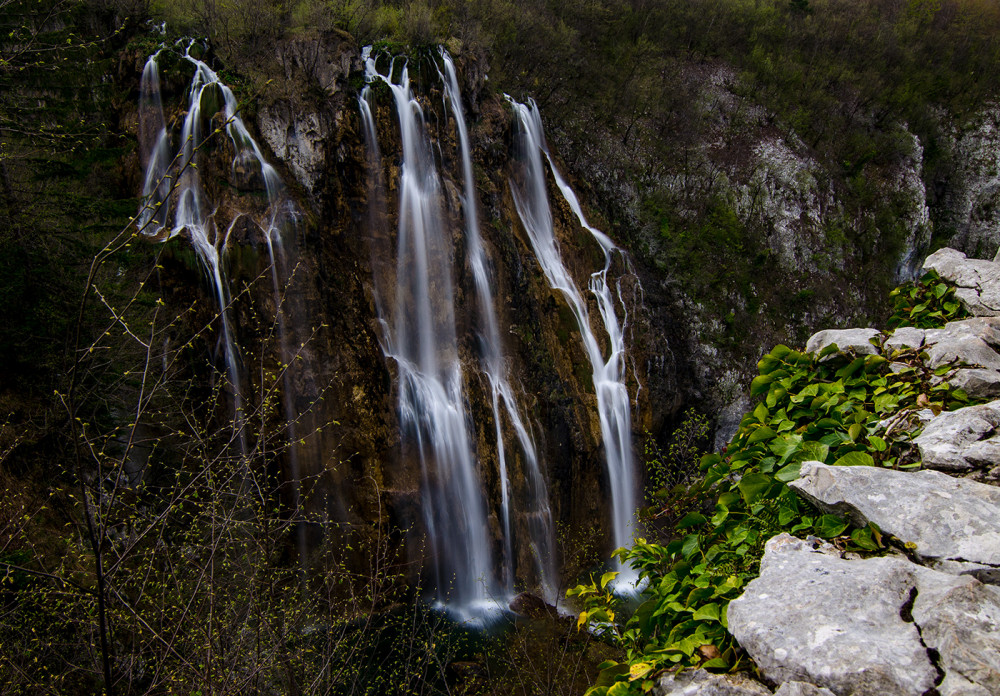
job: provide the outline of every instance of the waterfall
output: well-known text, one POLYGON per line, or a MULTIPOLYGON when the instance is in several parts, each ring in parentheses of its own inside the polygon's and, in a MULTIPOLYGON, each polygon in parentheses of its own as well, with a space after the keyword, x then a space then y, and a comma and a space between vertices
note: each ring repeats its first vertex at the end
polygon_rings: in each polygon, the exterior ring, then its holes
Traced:
POLYGON ((161 98, 158 67, 159 51, 147 60, 142 73, 140 86, 139 121, 139 140, 141 163, 145 170, 143 193, 144 204, 138 215, 137 226, 141 233, 151 235, 165 226, 169 208, 169 197, 172 189, 171 178, 168 171, 171 159, 169 138, 166 130, 161 98))
POLYGON ((635 464, 631 444, 631 420, 630 403, 625 381, 624 311, 620 324, 615 311, 616 302, 607 279, 614 251, 622 253, 606 235, 589 225, 574 193, 553 162, 546 143, 538 109, 532 100, 527 105, 511 100, 518 127, 517 143, 523 168, 523 180, 510 182, 515 205, 536 257, 551 287, 561 293, 575 317, 592 370, 611 493, 613 544, 630 547, 635 530, 637 505, 635 464), (543 155, 561 193, 582 227, 588 231, 604 252, 605 266, 590 276, 589 288, 597 303, 610 349, 606 360, 592 326, 587 305, 562 260, 547 196, 543 155))
MULTIPOLYGON (((182 55, 195 69, 188 91, 188 103, 176 154, 171 154, 171 139, 164 117, 159 86, 158 61, 161 51, 149 57, 144 68, 140 88, 140 142, 145 171, 142 207, 135 222, 141 234, 154 239, 168 239, 186 230, 193 247, 207 274, 218 308, 222 334, 222 350, 233 401, 235 438, 242 453, 247 451, 239 353, 234 340, 230 314, 229 282, 221 262, 230 232, 242 213, 235 215, 225 233, 220 234, 202 184, 197 163, 199 151, 207 137, 204 131, 206 120, 221 112, 224 117, 224 130, 234 149, 233 171, 260 172, 267 195, 268 206, 263 218, 255 221, 264 232, 270 263, 270 275, 276 310, 275 320, 282 366, 283 398, 289 447, 287 456, 292 475, 293 506, 300 506, 299 477, 291 370, 296 353, 291 346, 289 311, 284 295, 284 286, 289 278, 289 261, 284 237, 293 236, 298 214, 276 170, 268 163, 240 116, 238 102, 233 93, 204 62, 192 56, 189 42, 182 55), (172 202, 174 206, 173 225, 169 223, 172 202)), ((304 556, 304 529, 300 529, 299 556, 304 556)))
MULTIPOLYGON (((424 516, 431 546, 438 599, 453 611, 466 614, 493 606, 497 595, 487 516, 467 416, 455 324, 452 247, 441 204, 442 188, 421 106, 411 93, 408 69, 404 64, 398 81, 393 79, 393 63, 385 75, 378 72, 375 60, 365 52, 366 82, 383 81, 393 93, 402 144, 399 184, 396 290, 392 317, 384 317, 384 352, 399 368, 399 414, 404 437, 414 444, 421 460, 424 494, 424 516)), ((361 114, 371 116, 363 103, 361 114)))
POLYGON ((501 404, 508 418, 524 457, 528 498, 525 511, 528 523, 529 540, 537 574, 545 600, 553 604, 556 600, 556 575, 554 567, 554 530, 546 483, 533 440, 519 411, 510 382, 501 341, 488 262, 479 230, 476 198, 468 134, 463 112, 455 67, 450 55, 442 48, 440 52, 445 70, 442 79, 458 132, 465 191, 463 201, 468 258, 476 288, 481 326, 482 364, 491 389, 491 405, 495 424, 497 453, 501 484, 501 508, 504 537, 505 561, 503 576, 506 591, 512 592, 514 575, 513 536, 511 525, 511 485, 504 442, 501 404))

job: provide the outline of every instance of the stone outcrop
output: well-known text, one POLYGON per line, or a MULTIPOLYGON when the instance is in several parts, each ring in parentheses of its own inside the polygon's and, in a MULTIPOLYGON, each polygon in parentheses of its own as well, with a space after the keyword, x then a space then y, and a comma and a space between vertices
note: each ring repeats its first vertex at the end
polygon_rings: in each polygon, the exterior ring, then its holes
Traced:
POLYGON ((846 517, 859 526, 873 522, 883 531, 904 541, 916 544, 916 555, 928 561, 947 560, 971 562, 1000 567, 1000 488, 965 479, 954 478, 938 471, 905 472, 870 466, 836 467, 813 461, 802 464, 799 478, 788 484, 823 511, 846 517))
MULTIPOLYGON (((772 683, 782 685, 777 693, 817 693, 807 689, 827 689, 838 696, 925 694, 975 696, 1000 693, 1000 508, 1000 488, 990 484, 1000 471, 999 400, 947 412, 911 411, 903 421, 918 434, 912 439, 925 470, 912 472, 865 466, 831 466, 815 461, 802 463, 799 478, 788 485, 822 512, 848 518, 857 526, 872 524, 905 544, 906 553, 862 560, 818 539, 801 540, 784 533, 767 542, 760 574, 728 608, 728 628, 772 683)), ((945 248, 928 258, 925 265, 959 287, 956 294, 974 318, 952 322, 939 329, 901 328, 887 335, 869 328, 819 332, 810 339, 806 350, 818 352, 835 343, 840 351, 856 355, 881 354, 899 368, 919 351, 925 368, 935 371, 932 381, 945 379, 977 400, 997 398, 1000 387, 1000 263, 971 259, 945 248)))
POLYGON ((1000 440, 995 429, 1000 426, 1000 400, 985 404, 977 405, 939 414, 931 419, 914 441, 918 448, 924 468, 961 473, 982 469, 993 471, 1000 467, 1000 440))
POLYGON ((811 336, 806 345, 806 351, 818 353, 831 345, 836 345, 840 351, 858 355, 881 354, 888 359, 893 359, 900 351, 917 350, 926 353, 925 365, 932 370, 945 366, 954 368, 945 378, 953 387, 963 389, 970 397, 977 399, 1000 397, 1000 353, 995 349, 1000 348, 1000 317, 975 317, 948 323, 941 329, 922 329, 911 327, 902 327, 887 335, 875 329, 822 330, 811 336))
MULTIPOLYGON (((712 674, 700 668, 662 676, 651 692, 656 696, 771 696, 773 692, 764 685, 744 674, 712 674)), ((791 681, 782 683, 772 696, 835 696, 832 691, 806 682, 791 681)))
POLYGON ((769 679, 775 682, 804 681, 843 696, 882 696, 923 694, 936 687, 941 694, 995 694, 1000 674, 1000 590, 969 577, 958 577, 925 568, 898 557, 845 560, 832 544, 801 540, 783 533, 768 542, 759 577, 749 584, 744 595, 729 605, 729 629, 769 679))
POLYGON ((925 270, 934 270, 944 279, 957 285, 956 296, 971 313, 977 316, 1000 316, 1000 265, 990 261, 967 258, 965 254, 954 249, 944 248, 930 255, 925 261, 924 266, 925 270))
POLYGON ((851 351, 859 355, 869 355, 878 353, 876 346, 870 342, 879 336, 880 332, 874 329, 847 329, 843 330, 823 330, 811 336, 806 345, 806 351, 819 353, 829 345, 835 345, 842 351, 851 351))
POLYGON ((655 696, 770 696, 772 692, 762 684, 744 675, 722 675, 710 673, 703 669, 685 671, 678 674, 668 674, 662 677, 652 691, 655 696))

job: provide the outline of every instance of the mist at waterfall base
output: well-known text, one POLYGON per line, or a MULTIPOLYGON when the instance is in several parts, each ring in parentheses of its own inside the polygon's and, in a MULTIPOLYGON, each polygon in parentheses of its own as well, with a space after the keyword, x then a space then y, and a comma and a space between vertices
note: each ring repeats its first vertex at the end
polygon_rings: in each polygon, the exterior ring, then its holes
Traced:
MULTIPOLYGON (((444 209, 441 142, 435 139, 405 62, 385 56, 373 57, 367 48, 364 54, 366 87, 358 101, 372 177, 381 177, 382 157, 398 158, 395 245, 395 285, 377 297, 383 353, 396 367, 397 407, 404 446, 420 457, 422 509, 433 601, 457 619, 481 623, 505 609, 525 577, 549 605, 558 603, 555 532, 544 463, 535 441, 536 424, 531 419, 505 353, 489 252, 481 237, 470 144, 454 62, 443 48, 439 54, 442 108, 456 128, 462 185, 460 231, 444 209), (499 501, 487 500, 466 385, 479 376, 485 377, 493 422, 499 501), (454 280, 456 257, 464 257, 474 282, 478 365, 460 361, 454 280), (390 91, 398 123, 401 152, 384 153, 379 147, 371 86, 380 82, 390 91), (492 544, 491 515, 500 522, 500 546, 492 544), (530 567, 519 567, 516 548, 529 549, 530 567), (521 497, 515 496, 514 476, 523 484, 521 497), (455 250, 454 239, 464 240, 464 255, 455 250), (514 526, 515 514, 527 524, 514 526)), ((277 171, 268 163, 240 117, 235 95, 204 62, 193 56, 190 43, 181 56, 194 70, 179 138, 168 130, 160 97, 157 54, 150 57, 143 72, 140 101, 140 139, 145 172, 143 203, 136 222, 143 235, 161 241, 185 234, 199 258, 218 311, 219 339, 217 350, 231 400, 233 449, 247 458, 243 368, 236 341, 230 284, 223 261, 231 232, 241 215, 250 215, 262 232, 269 257, 284 378, 283 395, 295 506, 299 505, 294 402, 289 378, 295 319, 281 297, 290 269, 288 244, 299 216, 277 171), (196 164, 214 114, 223 114, 225 133, 234 150, 233 168, 258 170, 268 197, 264 214, 238 213, 225 230, 219 229, 196 164)), ((629 546, 635 529, 637 483, 631 445, 631 416, 625 365, 627 315, 620 288, 608 278, 614 255, 625 256, 606 235, 589 225, 572 190, 557 169, 545 143, 538 106, 511 101, 516 131, 517 168, 509 186, 536 260, 550 287, 564 299, 575 319, 592 372, 610 492, 612 540, 616 546, 629 546), (577 219, 602 250, 606 264, 591 275, 588 289, 598 309, 599 322, 591 318, 587 303, 561 258, 546 192, 546 170, 577 219), (604 333, 610 354, 605 358, 594 324, 604 333)), ((635 577, 629 568, 620 568, 619 591, 634 589, 635 577)), ((300 559, 307 556, 304 536, 299 538, 300 559)))

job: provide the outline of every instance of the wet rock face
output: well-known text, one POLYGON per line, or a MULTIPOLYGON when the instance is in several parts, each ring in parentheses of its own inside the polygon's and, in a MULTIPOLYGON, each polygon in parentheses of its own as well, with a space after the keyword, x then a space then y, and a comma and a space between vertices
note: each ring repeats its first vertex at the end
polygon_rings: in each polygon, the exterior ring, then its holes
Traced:
POLYGON ((315 201, 322 178, 328 176, 344 158, 343 146, 345 121, 354 118, 355 96, 350 87, 351 75, 357 76, 361 69, 359 48, 353 38, 341 32, 329 32, 318 38, 282 42, 276 47, 272 72, 277 74, 266 92, 266 102, 259 108, 257 122, 261 135, 274 154, 290 171, 296 180, 315 201))
MULTIPOLYGON (((236 332, 248 366, 274 378, 282 373, 282 355, 267 324, 276 321, 279 301, 294 320, 291 343, 297 356, 280 389, 291 393, 297 444, 278 459, 283 475, 308 477, 307 509, 320 517, 349 524, 359 535, 374 537, 391 527, 393 543, 412 560, 426 555, 421 504, 421 470, 412 449, 405 446, 399 428, 396 366, 383 356, 380 302, 394 303, 395 248, 400 150, 394 106, 388 94, 376 94, 373 103, 381 153, 381 189, 373 188, 356 98, 363 78, 357 45, 348 36, 334 33, 315 39, 283 43, 276 48, 273 70, 278 77, 266 91, 254 116, 258 141, 286 184, 298 208, 298 225, 288 245, 288 280, 276 301, 260 230, 248 221, 234 226, 227 253, 234 286, 236 332)), ((500 325, 513 382, 545 466, 554 518, 578 533, 596 539, 599 558, 608 552, 609 492, 593 386, 579 331, 559 294, 548 287, 517 216, 508 184, 514 172, 510 108, 501 97, 484 92, 485 67, 478 56, 456 55, 472 147, 483 241, 492 266, 500 325)), ((456 132, 442 101, 436 71, 427 65, 413 68, 423 108, 432 114, 428 135, 440 160, 442 207, 454 232, 456 319, 469 415, 486 498, 499 500, 500 484, 488 384, 480 375, 476 295, 462 232, 463 187, 456 132)), ((663 306, 644 307, 642 286, 617 261, 610 274, 621 282, 630 354, 626 359, 635 433, 671 417, 680 408, 676 361, 664 327, 671 324, 663 306)), ((585 296, 590 275, 604 264, 600 249, 581 228, 550 182, 555 227, 566 263, 585 296)), ((219 208, 218 221, 237 216, 242 201, 227 197, 228 164, 213 155, 204 170, 226 202, 219 208)), ((267 426, 279 434, 285 427, 285 412, 272 405, 267 426)), ((507 432, 509 467, 523 469, 514 435, 507 432)), ((499 547, 499 515, 493 514, 491 542, 499 547)), ((513 550, 526 568, 530 549, 513 550)), ((198 285, 197 278, 186 276, 181 284, 198 285)), ((242 188, 256 186, 249 172, 242 188)), ((592 297, 591 317, 599 316, 592 297)), ((514 495, 524 484, 515 481, 514 495)))

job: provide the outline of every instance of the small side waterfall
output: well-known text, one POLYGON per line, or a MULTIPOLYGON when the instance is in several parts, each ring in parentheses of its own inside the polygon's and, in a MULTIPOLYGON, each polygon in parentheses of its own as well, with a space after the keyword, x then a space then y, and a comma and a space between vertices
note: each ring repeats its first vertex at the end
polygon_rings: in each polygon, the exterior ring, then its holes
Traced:
MULTIPOLYGON (((247 454, 241 361, 231 327, 229 283, 222 261, 230 233, 243 213, 235 215, 224 233, 217 229, 213 204, 207 200, 198 167, 199 153, 207 139, 206 124, 217 112, 224 116, 224 130, 235 152, 231 170, 253 177, 259 172, 267 197, 268 206, 262 217, 254 220, 263 232, 270 262, 270 273, 276 311, 275 320, 279 351, 288 447, 287 457, 292 473, 293 507, 301 506, 295 424, 298 418, 293 402, 291 371, 297 351, 292 348, 292 312, 283 294, 290 275, 291 258, 286 248, 286 237, 293 238, 299 215, 274 167, 269 164, 241 118, 236 96, 204 62, 191 55, 192 42, 187 45, 182 57, 195 68, 188 92, 188 105, 176 151, 172 155, 171 138, 164 118, 159 83, 158 61, 162 50, 147 59, 140 86, 140 141, 145 169, 143 204, 135 222, 141 234, 154 239, 168 239, 186 231, 206 272, 217 303, 222 333, 222 346, 234 411, 234 437, 242 454, 247 454), (169 222, 172 204, 174 209, 173 224, 169 222)), ((300 538, 300 556, 305 554, 304 539, 300 538)))
POLYGON ((511 521, 511 485, 503 434, 503 413, 509 420, 525 460, 528 497, 525 511, 532 554, 545 599, 551 603, 556 601, 556 575, 554 565, 554 530, 547 487, 533 440, 519 411, 510 382, 501 341, 488 262, 480 234, 469 141, 454 64, 449 54, 442 47, 441 54, 445 70, 442 79, 458 132, 465 191, 463 201, 468 257, 476 287, 481 325, 482 364, 491 388, 491 402, 496 431, 496 446, 502 486, 501 499, 505 547, 504 583, 508 592, 513 592, 514 563, 511 521))
POLYGON ((517 144, 523 168, 521 180, 510 183, 517 210, 540 265, 551 287, 562 294, 575 317, 592 370, 611 492, 613 541, 616 546, 630 546, 635 530, 637 505, 635 463, 631 445, 631 421, 630 402, 625 382, 625 361, 624 322, 620 324, 615 311, 616 302, 608 283, 608 273, 614 252, 621 252, 608 237, 588 224, 575 195, 554 164, 545 141, 539 111, 533 101, 527 105, 511 100, 518 127, 517 144), (605 266, 591 275, 589 288, 596 300, 610 347, 610 355, 605 359, 593 329, 587 305, 562 260, 547 197, 543 155, 559 189, 583 228, 591 234, 604 252, 605 266))
MULTIPOLYGON (((465 398, 455 325, 452 246, 441 205, 442 187, 420 103, 412 96, 407 66, 402 67, 398 81, 393 79, 393 64, 386 75, 378 72, 374 58, 366 54, 366 79, 370 83, 379 79, 390 88, 395 102, 403 150, 400 168, 396 287, 394 316, 384 319, 386 355, 395 361, 399 372, 399 414, 405 437, 414 443, 421 462, 425 495, 424 516, 431 543, 438 599, 453 610, 463 613, 492 606, 499 592, 493 575, 495 565, 489 540, 487 514, 465 408, 465 398)), ((363 103, 362 114, 371 115, 363 103)))
POLYGON ((159 91, 158 62, 160 51, 148 60, 144 69, 141 90, 143 106, 140 110, 142 120, 151 119, 141 125, 141 131, 147 132, 153 127, 160 126, 153 151, 144 155, 147 165, 143 195, 143 204, 136 223, 142 234, 156 238, 172 237, 186 229, 196 252, 205 269, 217 301, 222 332, 222 346, 233 403, 234 417, 234 436, 242 452, 246 452, 246 439, 240 371, 240 358, 233 339, 229 315, 230 295, 220 260, 220 249, 225 247, 225 238, 216 227, 212 214, 207 211, 197 166, 196 156, 204 140, 202 110, 207 107, 209 116, 218 110, 217 98, 222 97, 225 101, 228 134, 233 138, 235 131, 229 130, 235 115, 236 99, 205 64, 190 56, 190 45, 184 55, 196 68, 188 93, 188 110, 182 128, 180 145, 176 157, 170 158, 170 136, 164 121, 159 91), (171 202, 175 203, 174 224, 168 228, 171 202))

